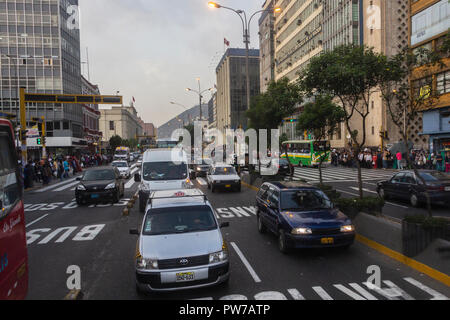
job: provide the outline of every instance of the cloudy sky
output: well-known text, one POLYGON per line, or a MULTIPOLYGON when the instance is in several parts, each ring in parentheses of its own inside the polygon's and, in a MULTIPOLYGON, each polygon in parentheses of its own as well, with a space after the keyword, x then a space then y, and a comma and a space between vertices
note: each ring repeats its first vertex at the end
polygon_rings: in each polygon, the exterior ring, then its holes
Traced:
MULTIPOLYGON (((124 97, 124 103, 128 104, 134 95, 136 101, 135 105, 142 119, 146 122, 152 122, 158 127, 185 110, 182 107, 170 104, 170 100, 190 108, 198 103, 198 95, 185 92, 186 87, 197 88, 197 77, 201 78, 202 90, 213 87, 216 82, 215 75, 215 68, 224 51, 223 38, 229 39, 231 47, 243 47, 242 25, 238 15, 226 9, 210 9, 207 5, 207 0, 79 0, 82 60, 86 61, 86 46, 89 50, 90 72, 91 82, 99 85, 102 94, 115 94, 118 90, 124 97)), ((222 0, 217 2, 225 6, 245 10, 249 16, 262 7, 264 0, 222 0)), ((251 48, 258 48, 258 14, 251 22, 251 48)), ((83 65, 83 74, 87 76, 87 67, 83 65)), ((209 93, 204 100, 211 98, 209 93)))

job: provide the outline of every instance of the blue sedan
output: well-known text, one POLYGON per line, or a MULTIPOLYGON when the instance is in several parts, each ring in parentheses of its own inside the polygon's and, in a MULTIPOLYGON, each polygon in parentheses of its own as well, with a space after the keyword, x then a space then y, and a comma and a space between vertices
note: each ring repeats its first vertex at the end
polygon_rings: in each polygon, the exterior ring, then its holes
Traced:
POLYGON ((353 243, 355 238, 355 229, 350 219, 336 208, 329 199, 321 190, 310 185, 288 182, 269 182, 262 185, 256 197, 258 227, 259 233, 272 232, 278 236, 278 245, 281 252, 286 253, 292 248, 350 247, 353 243))

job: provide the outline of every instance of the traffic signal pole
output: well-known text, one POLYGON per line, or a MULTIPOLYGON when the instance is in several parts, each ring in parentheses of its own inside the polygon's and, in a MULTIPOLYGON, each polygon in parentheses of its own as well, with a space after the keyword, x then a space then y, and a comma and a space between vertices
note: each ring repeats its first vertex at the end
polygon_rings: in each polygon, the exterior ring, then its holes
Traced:
POLYGON ((41 117, 42 121, 42 132, 43 146, 42 157, 45 161, 47 159, 46 144, 46 126, 45 117, 43 116, 41 117))
POLYGON ((26 121, 26 113, 25 92, 25 88, 21 87, 20 90, 20 120, 21 128, 20 133, 21 145, 22 163, 22 167, 26 167, 25 166, 27 162, 27 150, 26 121))

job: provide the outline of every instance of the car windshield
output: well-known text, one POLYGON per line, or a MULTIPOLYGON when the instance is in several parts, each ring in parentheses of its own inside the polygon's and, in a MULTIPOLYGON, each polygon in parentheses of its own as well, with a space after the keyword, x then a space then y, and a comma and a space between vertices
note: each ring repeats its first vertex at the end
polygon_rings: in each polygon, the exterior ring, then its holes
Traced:
POLYGON ((112 166, 120 168, 127 167, 128 167, 127 163, 123 162, 114 162, 113 161, 112 166))
POLYGON ((217 229, 217 225, 212 211, 209 206, 193 206, 189 207, 180 207, 156 209, 151 209, 147 214, 144 224, 143 235, 155 235, 170 234, 185 233, 207 231, 217 229))
POLYGON ((117 155, 127 155, 127 151, 123 150, 119 150, 114 153, 117 155))
POLYGON ((234 167, 216 167, 214 171, 214 174, 217 175, 235 175, 236 173, 236 171, 234 167))
POLYGON ((115 178, 115 174, 113 170, 92 170, 90 171, 86 171, 82 179, 82 181, 88 181, 107 180, 114 180, 115 178))
POLYGON ((148 162, 144 163, 143 168, 143 176, 144 180, 149 181, 178 180, 182 180, 188 177, 187 167, 186 163, 177 164, 173 162, 169 161, 170 162, 148 162))
POLYGON ((425 172, 420 173, 420 175, 425 181, 429 182, 433 182, 445 180, 450 180, 450 175, 448 174, 436 171, 437 172, 429 172, 423 173, 425 172))
POLYGON ((281 210, 307 211, 323 209, 332 209, 332 203, 328 198, 322 191, 318 190, 295 190, 291 191, 285 191, 281 192, 281 210))

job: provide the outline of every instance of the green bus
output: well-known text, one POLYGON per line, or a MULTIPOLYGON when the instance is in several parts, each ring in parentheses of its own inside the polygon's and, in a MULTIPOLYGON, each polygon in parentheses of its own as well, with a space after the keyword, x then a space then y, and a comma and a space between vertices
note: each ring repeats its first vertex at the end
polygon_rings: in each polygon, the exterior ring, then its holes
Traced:
MULTIPOLYGON (((287 145, 288 156, 291 163, 296 166, 304 167, 318 166, 320 162, 320 157, 324 156, 325 158, 323 160, 322 165, 327 165, 331 164, 330 141, 299 140, 297 141, 287 141, 283 143, 283 152, 285 151, 284 147, 287 145)), ((286 154, 281 155, 281 158, 286 158, 286 154)))

